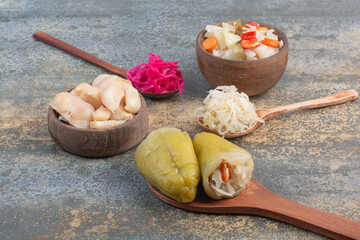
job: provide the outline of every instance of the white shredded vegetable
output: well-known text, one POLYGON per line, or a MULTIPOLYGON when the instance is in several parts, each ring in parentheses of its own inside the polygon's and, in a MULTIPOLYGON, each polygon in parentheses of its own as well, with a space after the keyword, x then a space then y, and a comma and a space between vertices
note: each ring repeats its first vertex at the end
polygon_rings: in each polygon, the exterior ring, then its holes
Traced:
POLYGON ((246 166, 238 165, 230 165, 230 169, 231 179, 226 182, 223 181, 222 178, 221 172, 219 166, 210 176, 210 186, 214 191, 217 196, 222 197, 233 197, 238 189, 245 189, 247 182, 248 182, 246 178, 252 173, 249 173, 250 168, 246 166))
POLYGON ((249 97, 244 93, 239 93, 234 85, 230 86, 220 86, 212 90, 210 90, 208 95, 204 101, 204 106, 197 109, 194 114, 194 117, 202 118, 204 123, 211 129, 216 130, 220 135, 224 137, 226 133, 243 132, 258 121, 263 123, 264 121, 258 117, 254 105, 249 101, 249 97))

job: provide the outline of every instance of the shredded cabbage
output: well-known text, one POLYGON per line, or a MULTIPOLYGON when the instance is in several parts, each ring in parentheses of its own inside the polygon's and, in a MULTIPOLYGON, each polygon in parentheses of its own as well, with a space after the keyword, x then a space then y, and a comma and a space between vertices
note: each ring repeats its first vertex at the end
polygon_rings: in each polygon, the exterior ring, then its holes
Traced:
POLYGON ((178 68, 178 62, 164 62, 160 57, 160 55, 155 55, 149 52, 149 60, 147 64, 143 63, 126 72, 127 79, 131 81, 133 86, 137 89, 144 92, 158 93, 162 93, 167 92, 174 90, 179 89, 179 93, 182 94, 184 82, 181 71, 178 68))
POLYGON ((263 123, 264 121, 258 117, 254 105, 249 101, 249 97, 244 93, 239 93, 234 85, 230 86, 220 86, 212 90, 210 90, 208 95, 204 101, 205 106, 199 108, 194 112, 194 117, 198 117, 203 118, 203 122, 211 129, 216 130, 220 135, 224 137, 226 133, 243 132, 258 121, 263 123))
POLYGON ((248 181, 247 176, 251 176, 250 167, 241 165, 230 165, 230 169, 232 178, 225 183, 222 179, 222 175, 220 170, 219 167, 210 175, 210 186, 214 191, 217 196, 226 197, 233 197, 237 190, 240 189, 245 189, 245 187, 248 181))

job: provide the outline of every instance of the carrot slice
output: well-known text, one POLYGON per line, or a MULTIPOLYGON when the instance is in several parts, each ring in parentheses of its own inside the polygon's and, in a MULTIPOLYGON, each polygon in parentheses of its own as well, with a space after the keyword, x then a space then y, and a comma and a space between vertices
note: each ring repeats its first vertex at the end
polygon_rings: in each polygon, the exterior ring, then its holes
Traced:
POLYGON ((202 46, 206 51, 210 52, 217 46, 218 42, 217 38, 214 36, 212 36, 208 38, 202 43, 202 46))
POLYGON ((243 49, 250 49, 255 48, 260 46, 261 44, 257 42, 257 38, 255 37, 256 38, 248 39, 241 40, 241 45, 243 49))
POLYGON ((280 42, 280 41, 275 40, 268 38, 264 38, 264 40, 262 42, 263 44, 273 47, 277 48, 279 46, 280 42))
POLYGON ((225 184, 228 180, 232 179, 231 178, 230 169, 230 167, 229 163, 225 162, 222 162, 220 166, 221 173, 222 175, 222 179, 225 184))
POLYGON ((257 28, 259 28, 260 27, 258 23, 256 22, 251 22, 253 23, 249 23, 248 25, 255 26, 257 28))

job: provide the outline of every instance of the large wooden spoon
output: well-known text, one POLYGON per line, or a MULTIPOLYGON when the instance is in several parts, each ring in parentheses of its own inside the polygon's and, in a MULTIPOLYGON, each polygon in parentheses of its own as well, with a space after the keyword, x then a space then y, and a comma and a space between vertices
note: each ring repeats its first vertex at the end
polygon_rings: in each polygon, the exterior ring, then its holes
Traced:
MULTIPOLYGON (((98 58, 86 52, 71 45, 43 32, 37 32, 33 34, 34 38, 43 42, 50 45, 60 49, 74 56, 93 64, 100 67, 121 77, 127 79, 126 72, 127 70, 117 67, 98 58)), ((165 98, 174 95, 180 91, 177 89, 175 90, 163 93, 152 93, 139 91, 142 95, 151 98, 165 98)))
POLYGON ((298 227, 329 237, 335 239, 360 239, 360 222, 358 222, 322 211, 302 205, 279 196, 264 187, 252 177, 245 190, 236 197, 229 199, 213 200, 206 196, 203 190, 199 189, 196 199, 193 202, 186 204, 178 202, 164 195, 147 181, 147 185, 152 193, 161 200, 175 207, 190 211, 206 213, 229 214, 243 214, 256 215, 274 219, 291 224, 298 227))
MULTIPOLYGON (((256 112, 259 118, 265 121, 266 120, 272 117, 282 113, 303 109, 318 108, 344 103, 356 99, 358 96, 358 92, 354 90, 347 90, 329 96, 311 100, 293 104, 267 109, 257 110, 256 112)), ((257 122, 250 127, 250 128, 243 132, 226 133, 224 137, 227 138, 233 138, 245 135, 250 133, 256 129, 262 122, 257 122)), ((204 123, 202 118, 198 118, 197 122, 200 128, 201 128, 205 131, 213 133, 222 136, 215 130, 210 128, 204 123)))

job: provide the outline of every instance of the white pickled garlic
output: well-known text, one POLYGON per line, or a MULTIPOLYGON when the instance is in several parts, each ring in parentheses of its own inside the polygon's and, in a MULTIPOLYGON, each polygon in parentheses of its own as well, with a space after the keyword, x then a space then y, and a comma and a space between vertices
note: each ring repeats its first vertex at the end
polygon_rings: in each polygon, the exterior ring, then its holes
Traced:
POLYGON ((95 111, 94 107, 90 104, 84 101, 76 95, 71 94, 67 92, 63 92, 56 95, 52 101, 51 100, 50 106, 56 111, 67 121, 72 125, 79 128, 89 128, 90 121, 92 121, 93 117, 93 112, 95 111))
POLYGON ((101 89, 89 85, 89 86, 83 89, 81 93, 80 98, 86 102, 91 104, 95 109, 97 109, 102 105, 101 100, 101 89))
POLYGON ((120 77, 119 76, 116 80, 117 82, 123 90, 124 92, 131 86, 132 86, 131 82, 128 80, 124 79, 120 77))
POLYGON ((102 89, 101 98, 102 104, 112 112, 119 108, 120 104, 121 101, 124 96, 124 92, 121 87, 115 84, 114 85, 110 85, 108 86, 104 89, 102 89))
POLYGON ((135 115, 132 113, 128 112, 125 108, 125 98, 123 98, 120 104, 119 108, 117 108, 112 114, 111 112, 110 120, 126 120, 130 119, 135 115))
POLYGON ((96 121, 104 121, 109 120, 109 119, 111 115, 111 111, 104 107, 105 106, 100 106, 93 114, 93 120, 96 121))
POLYGON ((104 89, 108 87, 109 85, 113 85, 115 84, 120 86, 123 90, 125 92, 128 87, 131 86, 131 82, 122 78, 121 78, 116 75, 108 75, 108 76, 101 77, 99 81, 97 77, 95 80, 94 80, 92 85, 99 88, 103 90, 104 89))
POLYGON ((112 75, 106 74, 102 74, 98 76, 93 80, 92 85, 93 86, 97 87, 100 83, 101 82, 106 78, 112 75))
POLYGON ((78 85, 77 85, 72 92, 74 91, 76 94, 76 95, 80 96, 82 92, 85 88, 90 87, 91 85, 87 83, 82 83, 78 85))
POLYGON ((136 113, 140 110, 141 106, 141 102, 139 93, 138 92, 133 86, 129 86, 126 91, 125 94, 125 109, 130 112, 135 114, 136 113))
POLYGON ((90 128, 93 129, 99 129, 111 127, 117 126, 122 124, 126 122, 125 121, 109 120, 105 121, 94 121, 90 122, 90 128))

